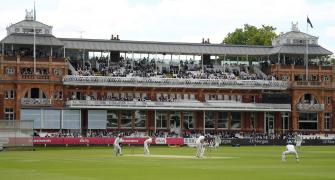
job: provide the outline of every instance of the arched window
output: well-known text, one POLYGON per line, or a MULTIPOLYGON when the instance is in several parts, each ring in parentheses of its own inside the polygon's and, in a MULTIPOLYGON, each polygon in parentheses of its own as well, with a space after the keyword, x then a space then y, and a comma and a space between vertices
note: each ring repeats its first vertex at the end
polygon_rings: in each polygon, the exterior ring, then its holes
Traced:
POLYGON ((309 94, 307 93, 305 94, 300 98, 299 103, 306 104, 318 104, 318 102, 314 95, 313 94, 309 94))
POLYGON ((26 98, 41 99, 45 99, 47 98, 44 92, 39 88, 31 88, 30 90, 26 92, 25 97, 26 98))

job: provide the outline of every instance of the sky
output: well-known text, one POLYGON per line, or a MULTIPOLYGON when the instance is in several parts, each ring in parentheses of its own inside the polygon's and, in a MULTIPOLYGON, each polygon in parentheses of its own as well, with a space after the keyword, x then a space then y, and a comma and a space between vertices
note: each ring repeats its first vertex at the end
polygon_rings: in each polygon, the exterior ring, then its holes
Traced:
MULTIPOLYGON (((187 42, 200 43, 203 38, 209 38, 211 43, 221 43, 226 35, 238 28, 242 28, 245 23, 259 27, 263 25, 269 25, 276 28, 276 33, 286 32, 291 31, 291 22, 298 22, 300 31, 307 32, 307 25, 306 20, 308 15, 314 27, 315 28, 308 28, 308 33, 315 36, 319 37, 319 44, 329 50, 335 53, 335 0, 216 0, 36 0, 36 16, 37 20, 46 24, 53 26, 53 33, 56 37, 75 38, 110 39, 111 34, 118 34, 121 40, 156 41, 181 42, 187 42)), ((0 40, 6 36, 6 27, 24 19, 25 15, 25 9, 33 9, 34 5, 34 0, 0 0, 0 40)))

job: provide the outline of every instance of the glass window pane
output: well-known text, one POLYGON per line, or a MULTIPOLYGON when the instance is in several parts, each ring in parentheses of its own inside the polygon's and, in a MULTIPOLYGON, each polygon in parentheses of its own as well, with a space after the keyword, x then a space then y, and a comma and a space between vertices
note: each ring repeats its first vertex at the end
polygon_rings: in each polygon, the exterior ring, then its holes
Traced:
POLYGON ((118 126, 118 111, 112 110, 108 110, 107 113, 107 128, 117 128, 118 126))
POLYGON ((232 115, 231 128, 241 128, 241 113, 239 112, 232 112, 231 115, 232 115))
POLYGON ((217 123, 218 128, 228 128, 228 112, 218 112, 218 125, 217 123))
POLYGON ((184 130, 185 129, 193 129, 194 127, 194 120, 195 118, 193 116, 193 112, 183 112, 184 125, 183 123, 184 130))
POLYGON ((142 111, 136 110, 135 113, 135 127, 141 128, 145 128, 146 127, 147 115, 147 111, 142 111))
POLYGON ((133 127, 132 126, 131 120, 132 118, 132 114, 131 112, 133 111, 121 111, 120 116, 121 117, 120 120, 121 124, 120 122, 120 127, 129 128, 133 127))
POLYGON ((205 112, 205 128, 214 128, 215 117, 215 113, 210 111, 206 111, 208 112, 205 112))

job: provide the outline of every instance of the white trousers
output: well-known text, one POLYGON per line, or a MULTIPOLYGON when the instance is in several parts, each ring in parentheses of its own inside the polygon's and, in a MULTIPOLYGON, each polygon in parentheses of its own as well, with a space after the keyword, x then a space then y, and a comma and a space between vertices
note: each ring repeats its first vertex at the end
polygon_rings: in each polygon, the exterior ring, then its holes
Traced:
POLYGON ((286 155, 289 154, 295 154, 297 161, 299 159, 298 154, 295 150, 291 151, 286 150, 286 152, 285 150, 282 154, 282 160, 285 161, 286 159, 286 155))
POLYGON ((122 150, 119 144, 114 144, 114 151, 116 156, 121 155, 122 155, 122 150))
POLYGON ((148 144, 144 144, 144 154, 146 155, 150 155, 149 147, 148 144))
POLYGON ((200 158, 202 158, 204 155, 205 148, 204 148, 203 144, 199 143, 200 144, 197 144, 196 148, 197 146, 197 152, 196 156, 200 158))

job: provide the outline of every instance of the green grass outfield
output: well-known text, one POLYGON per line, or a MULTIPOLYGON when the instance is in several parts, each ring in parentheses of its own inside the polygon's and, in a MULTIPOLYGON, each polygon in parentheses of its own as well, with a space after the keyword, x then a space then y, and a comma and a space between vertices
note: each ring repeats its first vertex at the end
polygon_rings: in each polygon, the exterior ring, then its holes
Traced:
POLYGON ((66 180, 70 179, 83 180, 109 179, 116 180, 122 180, 126 179, 133 180, 162 180, 166 179, 171 180, 185 180, 189 179, 196 180, 215 180, 219 179, 232 180, 259 180, 263 179, 270 180, 300 180, 310 180, 335 179, 335 146, 314 146, 302 147, 301 158, 298 164, 293 155, 289 155, 286 162, 281 162, 281 153, 284 149, 284 146, 263 146, 221 147, 217 150, 206 151, 206 158, 202 159, 195 158, 195 148, 183 147, 150 147, 153 156, 146 157, 136 156, 136 154, 143 154, 143 147, 131 147, 123 146, 124 156, 114 158, 111 148, 103 147, 73 147, 69 148, 61 147, 57 147, 37 148, 36 151, 6 151, 0 152, 0 180, 38 180, 42 179, 47 180, 66 180), (165 157, 160 157, 160 155, 170 155, 165 157))

